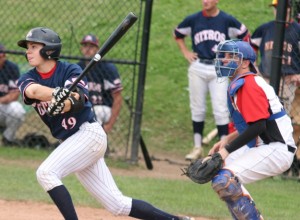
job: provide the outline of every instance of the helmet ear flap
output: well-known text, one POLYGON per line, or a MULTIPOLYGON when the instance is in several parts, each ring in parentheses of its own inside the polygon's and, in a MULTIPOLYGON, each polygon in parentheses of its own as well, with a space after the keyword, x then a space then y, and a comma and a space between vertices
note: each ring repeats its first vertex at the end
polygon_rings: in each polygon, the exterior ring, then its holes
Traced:
POLYGON ((59 58, 60 53, 61 49, 61 45, 45 45, 40 51, 40 55, 45 59, 54 59, 58 60, 59 58))

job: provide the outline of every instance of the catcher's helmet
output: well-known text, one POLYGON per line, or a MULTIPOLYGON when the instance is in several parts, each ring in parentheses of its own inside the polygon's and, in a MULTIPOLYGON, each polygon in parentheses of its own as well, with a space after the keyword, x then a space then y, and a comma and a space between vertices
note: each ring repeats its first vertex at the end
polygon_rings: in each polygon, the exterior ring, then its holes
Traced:
POLYGON ((232 77, 234 74, 237 68, 240 66, 243 59, 251 61, 250 62, 250 70, 255 73, 257 72, 255 66, 254 68, 254 63, 256 60, 256 55, 253 49, 249 43, 248 42, 231 40, 220 42, 217 48, 216 55, 216 60, 215 64, 216 72, 218 77, 232 77), (224 63, 225 59, 228 62, 224 63), (224 55, 228 54, 226 57, 224 55))
POLYGON ((44 27, 38 27, 30 30, 26 36, 26 39, 24 39, 17 42, 20 47, 27 48, 27 42, 34 42, 44 44, 44 47, 40 50, 40 54, 43 58, 48 59, 58 59, 60 54, 61 48, 62 47, 61 40, 58 34, 52 30, 48 28, 44 27))

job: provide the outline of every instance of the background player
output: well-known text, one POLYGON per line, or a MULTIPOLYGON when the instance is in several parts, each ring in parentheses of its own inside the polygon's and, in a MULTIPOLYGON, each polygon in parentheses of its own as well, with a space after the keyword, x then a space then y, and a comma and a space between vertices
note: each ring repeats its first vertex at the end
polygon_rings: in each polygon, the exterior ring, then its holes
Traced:
MULTIPOLYGON (((300 59, 299 61, 300 53, 299 47, 300 37, 300 24, 294 21, 291 17, 291 1, 287 0, 288 7, 287 12, 284 42, 283 52, 283 56, 281 72, 281 84, 279 94, 280 97, 284 103, 285 108, 288 114, 290 113, 293 101, 295 97, 295 92, 300 84, 300 59)), ((268 82, 271 74, 271 65, 273 50, 275 31, 276 21, 274 20, 269 22, 268 22, 261 25, 254 31, 251 37, 251 43, 260 55, 259 71, 268 82)), ((274 16, 276 17, 277 8, 278 0, 273 0, 271 5, 274 9, 274 16)))
POLYGON ((61 140, 61 144, 57 147, 39 167, 36 173, 38 181, 43 188, 50 196, 66 220, 77 220, 78 218, 70 195, 67 189, 63 184, 62 179, 70 174, 74 173, 78 179, 88 192, 100 202, 105 208, 114 214, 119 215, 127 215, 135 218, 153 220, 153 219, 164 220, 189 220, 192 218, 174 216, 158 209, 146 202, 128 197, 123 195, 117 187, 111 174, 103 158, 107 145, 107 137, 100 123, 95 121, 91 103, 88 100, 87 78, 83 78, 77 86, 77 91, 72 93, 67 89, 72 83, 82 72, 81 68, 77 65, 59 61, 58 59, 61 51, 61 40, 57 33, 47 28, 39 27, 30 30, 25 39, 19 41, 18 45, 26 49, 26 56, 29 63, 34 68, 22 75, 18 82, 18 85, 23 97, 24 103, 28 105, 32 105, 43 121, 49 128, 54 137, 61 140), (67 98, 61 105, 58 101, 67 98), (53 111, 53 116, 47 114, 53 111))
POLYGON ((202 4, 203 10, 194 14, 187 16, 177 27, 174 31, 174 35, 177 43, 183 55, 190 64, 188 69, 189 89, 190 106, 192 119, 194 138, 194 149, 184 158, 191 160, 199 158, 202 153, 202 143, 204 124, 206 113, 206 99, 207 93, 209 90, 215 122, 217 126, 219 139, 228 134, 228 129, 229 117, 226 100, 226 93, 229 81, 217 82, 217 79, 214 65, 215 51, 219 42, 229 39, 237 38, 246 40, 249 36, 247 28, 243 24, 233 17, 218 9, 218 0, 202 0, 202 4), (192 52, 186 47, 185 40, 185 36, 191 36, 192 44, 192 52))
POLYGON ((293 129, 292 124, 273 88, 260 76, 256 74, 256 70, 254 65, 256 58, 256 54, 248 42, 230 40, 219 43, 216 55, 216 66, 218 78, 228 77, 231 81, 228 90, 228 105, 230 113, 237 130, 215 144, 208 154, 219 152, 225 161, 225 165, 212 180, 212 187, 218 194, 221 199, 225 201, 232 215, 233 219, 256 220, 263 219, 256 208, 252 198, 243 185, 273 176, 279 175, 288 169, 292 163, 296 148, 293 137, 293 129), (257 143, 255 147, 249 148, 237 158, 229 163, 227 161, 231 154, 244 147, 251 140, 256 140, 257 143))
POLYGON ((18 100, 20 93, 17 86, 17 81, 20 76, 19 68, 16 64, 6 59, 6 55, 4 52, 5 48, 0 42, 0 122, 1 126, 4 126, 4 130, 2 140, 3 145, 8 146, 20 146, 19 142, 16 140, 15 136, 18 129, 21 125, 25 118, 25 110, 21 104, 18 100))
MULTIPOLYGON (((111 63, 107 62, 98 62, 90 71, 87 75, 88 87, 89 88, 90 100, 93 105, 93 107, 97 120, 102 124, 105 131, 110 132, 118 117, 121 109, 122 103, 122 95, 121 93, 123 89, 118 71, 115 65, 111 63)), ((90 59, 87 61, 82 60, 77 64, 83 69, 84 69, 92 57, 96 54, 99 49, 99 39, 94 35, 90 34, 83 37, 82 41, 80 42, 81 46, 81 51, 84 57, 90 59)))

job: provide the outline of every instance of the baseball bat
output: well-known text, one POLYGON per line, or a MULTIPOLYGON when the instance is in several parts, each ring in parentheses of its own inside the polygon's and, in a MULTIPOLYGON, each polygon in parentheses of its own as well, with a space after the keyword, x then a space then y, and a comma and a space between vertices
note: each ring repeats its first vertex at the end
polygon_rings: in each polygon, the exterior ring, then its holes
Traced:
POLYGON ((217 136, 218 132, 217 128, 215 128, 212 130, 203 138, 202 143, 208 145, 212 140, 213 139, 217 136))
POLYGON ((130 12, 125 18, 119 25, 112 33, 109 37, 104 43, 99 50, 88 64, 80 75, 73 83, 69 89, 71 91, 73 91, 76 87, 76 86, 79 82, 89 71, 95 64, 96 63, 100 61, 111 48, 115 45, 137 20, 137 16, 130 12))
MULTIPOLYGON (((123 36, 132 26, 136 21, 138 17, 131 12, 130 12, 114 31, 113 31, 109 37, 104 43, 99 50, 94 56, 78 77, 72 84, 69 89, 71 92, 74 91, 77 85, 82 79, 96 63, 100 61, 110 50, 123 36)), ((65 101, 67 97, 65 97, 65 99, 61 99, 58 104, 60 104, 65 101)), ((47 114, 52 115, 54 108, 53 109, 47 114)))
POLYGON ((153 169, 153 165, 147 149, 146 145, 142 136, 141 134, 140 136, 140 144, 142 151, 145 162, 148 170, 152 170, 153 169))
MULTIPOLYGON (((148 170, 152 170, 153 168, 152 160, 151 159, 145 143, 143 138, 141 134, 140 135, 140 140, 139 138, 140 145, 142 152, 145 162, 146 166, 148 170)), ((132 107, 129 102, 129 97, 125 97, 124 99, 126 104, 130 111, 132 110, 132 107)))

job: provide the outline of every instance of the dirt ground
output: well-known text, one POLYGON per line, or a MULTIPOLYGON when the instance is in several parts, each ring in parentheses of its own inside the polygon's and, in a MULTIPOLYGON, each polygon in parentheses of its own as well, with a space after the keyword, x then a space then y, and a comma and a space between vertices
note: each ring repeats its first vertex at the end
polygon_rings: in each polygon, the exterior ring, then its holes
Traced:
MULTIPOLYGON (((14 201, 10 201, 0 200, 0 220, 63 220, 62 216, 57 209, 55 205, 43 203, 14 201)), ((110 169, 113 175, 118 175, 135 176, 155 178, 182 179, 186 179, 187 177, 181 175, 181 168, 186 166, 189 162, 184 161, 183 158, 177 158, 173 157, 170 160, 170 155, 167 156, 161 155, 158 157, 153 156, 153 170, 147 170, 146 166, 144 166, 144 161, 141 159, 138 166, 128 170, 113 168, 110 169)), ((76 209, 80 220, 130 220, 134 218, 120 216, 118 217, 111 214, 107 211, 101 208, 81 207, 76 206, 76 209)), ((197 220, 210 220, 206 218, 192 216, 197 220)), ((23 165, 36 166, 31 160, 30 164, 24 164, 24 160, 23 165)), ((20 163, 20 161, 10 161, 10 163, 20 163)))

